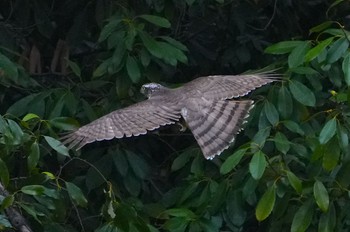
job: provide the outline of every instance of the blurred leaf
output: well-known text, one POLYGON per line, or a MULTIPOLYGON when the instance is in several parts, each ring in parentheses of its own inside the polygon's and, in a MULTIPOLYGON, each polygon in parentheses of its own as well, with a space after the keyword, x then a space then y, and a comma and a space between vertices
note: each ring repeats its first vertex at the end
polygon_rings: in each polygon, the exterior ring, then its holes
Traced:
POLYGON ((339 144, 337 140, 337 138, 333 138, 325 145, 323 151, 324 151, 322 163, 323 168, 328 171, 332 171, 338 164, 339 159, 341 154, 339 144))
POLYGON ((313 187, 313 191, 316 202, 319 207, 323 212, 327 212, 328 211, 329 203, 329 196, 327 190, 321 181, 316 180, 313 187))
POLYGON ((123 178, 123 182, 125 187, 130 194, 135 197, 139 195, 141 190, 141 185, 140 180, 135 177, 134 174, 129 172, 129 174, 128 174, 123 178))
POLYGON ((110 65, 111 61, 111 59, 107 59, 105 60, 95 69, 93 73, 93 77, 99 77, 105 74, 106 74, 108 66, 110 65))
POLYGON ((9 178, 10 178, 8 169, 6 164, 0 157, 0 179, 2 184, 6 187, 9 183, 9 178))
POLYGON ((133 49, 133 47, 136 35, 137 35, 137 31, 136 31, 135 27, 131 26, 130 25, 126 35, 124 42, 125 43, 125 47, 130 51, 134 50, 133 49))
POLYGON ((192 156, 193 150, 194 149, 189 149, 183 152, 183 153, 176 157, 172 164, 171 169, 172 171, 176 171, 184 167, 189 161, 192 156))
POLYGON ((189 219, 195 219, 197 217, 195 213, 188 209, 184 208, 171 208, 173 209, 169 209, 165 211, 165 213, 171 216, 178 217, 183 217, 189 219))
MULTIPOLYGON (((2 201, 0 205, 0 210, 2 211, 13 205, 14 201, 15 200, 14 195, 9 195, 5 197, 2 201)), ((1 222, 0 224, 0 229, 1 227, 1 222)))
POLYGON ((140 52, 140 58, 141 64, 145 67, 146 67, 150 64, 151 60, 151 58, 148 52, 144 49, 143 48, 140 52))
POLYGON ((133 57, 129 55, 127 58, 126 62, 126 66, 128 74, 133 83, 138 83, 140 81, 141 75, 139 67, 134 57, 133 57))
POLYGON ((70 182, 65 182, 66 187, 69 195, 72 200, 78 205, 84 207, 86 207, 88 202, 84 195, 79 187, 74 184, 70 182))
POLYGON ((327 62, 329 63, 333 63, 337 61, 337 60, 341 58, 348 48, 349 47, 349 43, 347 39, 347 38, 344 37, 337 40, 337 41, 333 43, 331 47, 329 49, 327 55, 327 62))
POLYGON ((6 216, 1 214, 0 217, 0 227, 2 227, 2 229, 7 228, 13 228, 11 224, 7 218, 6 216))
POLYGON ((70 60, 67 60, 68 65, 73 72, 77 77, 81 77, 81 70, 77 63, 74 62, 70 60))
POLYGON ((18 75, 18 71, 16 66, 15 63, 11 62, 7 57, 0 53, 0 68, 6 77, 7 77, 11 80, 15 82, 17 81, 18 75))
POLYGON ((346 86, 350 86, 350 53, 348 53, 343 60, 342 64, 342 68, 344 75, 345 83, 348 85, 346 86))
POLYGON ((29 113, 30 114, 26 114, 23 118, 23 119, 21 120, 26 122, 30 120, 35 118, 36 119, 40 119, 40 117, 39 116, 35 114, 29 113))
POLYGON ((253 178, 257 180, 261 178, 264 173, 265 169, 267 165, 267 160, 266 162, 265 154, 261 151, 260 150, 254 154, 249 164, 249 170, 253 178))
POLYGON ((70 157, 69 156, 68 148, 65 146, 59 141, 53 138, 48 136, 44 136, 44 137, 46 141, 50 146, 50 147, 56 151, 60 154, 66 156, 70 157))
POLYGON ((20 116, 26 113, 27 113, 28 106, 30 105, 31 101, 33 101, 38 94, 31 94, 33 95, 29 95, 23 98, 22 98, 14 103, 7 109, 7 113, 14 115, 19 117, 20 116))
POLYGON ((126 158, 125 154, 118 150, 117 154, 113 154, 112 157, 113 157, 114 165, 119 173, 123 176, 127 176, 126 175, 128 171, 129 165, 126 158))
POLYGON ((317 32, 321 32, 330 27, 334 22, 330 21, 326 21, 322 23, 314 27, 313 27, 309 30, 311 35, 312 32, 313 33, 317 32))
POLYGON ((220 169, 220 173, 222 174, 226 174, 230 172, 232 170, 237 166, 244 155, 246 153, 247 149, 240 149, 233 154, 227 158, 221 166, 220 169))
POLYGON ((165 18, 153 15, 139 15, 141 16, 137 16, 155 25, 160 26, 158 27, 170 28, 171 25, 169 21, 165 18))
POLYGON ((44 186, 40 185, 28 185, 23 187, 22 186, 21 191, 26 194, 35 196, 39 196, 44 194, 45 190, 44 186))
POLYGON ((335 231, 336 223, 336 212, 335 208, 333 204, 330 204, 329 210, 325 213, 322 214, 319 220, 318 228, 318 232, 331 232, 335 231))
POLYGON ((312 201, 307 201, 301 206, 295 214, 293 219, 291 228, 291 232, 303 232, 307 230, 312 220, 314 212, 312 201))
POLYGON ((287 176, 288 180, 291 185, 295 190, 298 194, 301 194, 302 190, 302 183, 300 179, 293 173, 289 171, 286 171, 287 176))
POLYGON ((181 217, 175 217, 170 219, 165 222, 163 227, 168 231, 177 232, 183 232, 187 229, 186 228, 190 222, 190 221, 185 218, 181 217))
POLYGON ((73 118, 65 117, 55 117, 57 118, 50 119, 49 122, 52 126, 62 130, 74 130, 78 128, 79 126, 79 122, 73 118))
POLYGON ((288 62, 289 68, 292 68, 297 67, 304 63, 306 53, 309 51, 310 46, 308 41, 303 41, 303 42, 294 48, 288 57, 288 62))
POLYGON ((260 199, 256 208, 255 214, 258 221, 262 221, 266 219, 271 213, 274 207, 276 198, 276 188, 275 184, 274 184, 270 186, 260 199))
POLYGON ((150 171, 150 169, 146 161, 139 156, 130 151, 126 151, 126 157, 131 168, 137 177, 144 179, 149 175, 150 171))
POLYGON ((272 126, 276 126, 279 121, 279 115, 274 105, 267 100, 266 100, 264 104, 264 111, 267 118, 271 124, 272 126))
POLYGON ((294 80, 289 83, 289 88, 294 98, 298 101, 304 105, 309 106, 315 106, 316 100, 314 94, 310 89, 300 82, 295 80, 294 80))
POLYGON ((160 36, 160 38, 161 38, 173 46, 183 51, 188 51, 187 47, 182 43, 168 36, 160 36))
POLYGON ((108 35, 109 37, 111 33, 116 30, 118 25, 121 23, 121 19, 112 19, 108 24, 104 26, 100 34, 100 36, 98 40, 98 42, 101 42, 107 39, 108 35))
POLYGON ((306 42, 302 41, 283 41, 278 43, 277 43, 270 46, 265 49, 265 52, 271 54, 284 54, 289 53, 295 48, 298 46, 302 45, 306 42))
POLYGON ((305 61, 308 62, 314 59, 315 58, 333 41, 334 37, 331 37, 321 42, 316 46, 309 50, 305 56, 305 61))
POLYGON ((30 152, 29 155, 27 159, 28 170, 33 170, 36 166, 39 160, 40 156, 39 144, 35 141, 34 144, 33 142, 30 148, 30 152))
POLYGON ((325 144, 335 135, 336 131, 336 120, 334 117, 327 122, 323 128, 320 133, 319 140, 321 144, 325 144))
POLYGON ((288 154, 287 153, 290 149, 290 143, 288 139, 283 133, 279 132, 277 132, 274 138, 274 140, 277 150, 278 150, 284 154, 288 154))

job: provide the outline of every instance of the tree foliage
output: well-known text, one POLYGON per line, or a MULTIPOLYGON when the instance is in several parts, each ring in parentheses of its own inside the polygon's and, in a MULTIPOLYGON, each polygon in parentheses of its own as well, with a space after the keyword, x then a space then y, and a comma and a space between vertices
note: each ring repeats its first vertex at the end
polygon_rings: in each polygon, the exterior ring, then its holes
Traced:
POLYGON ((350 76, 349 32, 345 15, 350 5, 345 1, 336 1, 330 5, 324 0, 302 1, 215 1, 193 0, 167 1, 152 0, 138 1, 69 1, 17 0, 0 2, 0 183, 7 191, 0 191, 0 231, 14 227, 8 212, 14 207, 26 218, 33 231, 279 231, 287 229, 293 231, 346 231, 349 226, 349 194, 350 76), (121 108, 143 99, 138 89, 145 82, 162 82, 174 87, 196 76, 214 74, 238 73, 248 69, 258 69, 268 65, 284 77, 274 84, 260 88, 249 96, 256 102, 245 129, 231 148, 212 161, 205 160, 190 133, 182 133, 176 125, 141 137, 92 143, 78 152, 68 150, 58 139, 61 135, 113 110, 121 108))

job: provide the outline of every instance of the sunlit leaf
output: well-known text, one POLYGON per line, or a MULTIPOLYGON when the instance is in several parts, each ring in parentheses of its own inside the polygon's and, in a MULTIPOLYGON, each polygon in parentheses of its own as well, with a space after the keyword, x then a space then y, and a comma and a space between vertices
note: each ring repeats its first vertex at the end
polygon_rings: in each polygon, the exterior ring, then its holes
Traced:
POLYGON ((258 221, 262 221, 266 219, 271 213, 273 209, 275 204, 276 194, 276 187, 275 185, 271 185, 266 191, 260 199, 256 208, 255 214, 258 221))
POLYGON ((313 187, 313 191, 316 202, 320 209, 324 212, 325 212, 328 210, 329 204, 329 196, 327 190, 321 181, 316 180, 313 187))

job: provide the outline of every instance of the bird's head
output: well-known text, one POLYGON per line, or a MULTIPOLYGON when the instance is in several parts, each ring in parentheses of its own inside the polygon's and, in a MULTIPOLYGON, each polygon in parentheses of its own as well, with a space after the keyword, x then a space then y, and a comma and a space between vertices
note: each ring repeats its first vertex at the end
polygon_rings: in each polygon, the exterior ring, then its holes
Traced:
POLYGON ((160 91, 166 89, 165 87, 157 83, 148 83, 143 85, 142 86, 140 92, 148 98, 152 98, 151 97, 156 95, 163 91, 160 91))

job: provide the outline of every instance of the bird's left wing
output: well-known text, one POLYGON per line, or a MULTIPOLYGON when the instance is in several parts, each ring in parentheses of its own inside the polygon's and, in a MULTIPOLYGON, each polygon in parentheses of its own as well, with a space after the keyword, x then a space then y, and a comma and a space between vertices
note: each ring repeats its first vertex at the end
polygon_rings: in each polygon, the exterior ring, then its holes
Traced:
POLYGON ((79 149, 85 145, 94 141, 109 140, 114 138, 118 138, 136 136, 147 133, 147 132, 168 124, 172 124, 179 120, 181 116, 180 111, 176 109, 176 106, 167 106, 158 101, 150 99, 122 109, 114 111, 82 127, 71 133, 62 137, 62 141, 70 148, 74 148, 79 149))

